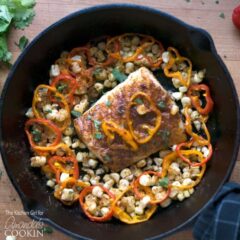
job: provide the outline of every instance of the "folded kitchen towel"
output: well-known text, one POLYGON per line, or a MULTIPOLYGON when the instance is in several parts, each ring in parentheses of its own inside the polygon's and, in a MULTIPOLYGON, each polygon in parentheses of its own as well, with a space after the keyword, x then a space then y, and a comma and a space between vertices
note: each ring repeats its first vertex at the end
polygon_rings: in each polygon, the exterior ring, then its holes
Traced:
POLYGON ((230 182, 225 184, 215 197, 211 201, 207 208, 203 210, 196 222, 193 231, 193 235, 196 240, 240 240, 240 184, 230 182))

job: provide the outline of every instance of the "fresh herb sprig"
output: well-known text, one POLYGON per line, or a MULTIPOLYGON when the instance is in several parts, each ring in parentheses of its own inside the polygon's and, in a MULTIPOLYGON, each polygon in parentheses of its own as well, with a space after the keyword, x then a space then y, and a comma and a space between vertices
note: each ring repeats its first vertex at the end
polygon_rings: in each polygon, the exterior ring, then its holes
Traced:
MULTIPOLYGON (((36 3, 35 0, 0 0, 0 63, 4 63, 9 65, 12 58, 12 54, 9 50, 7 42, 8 33, 12 27, 19 29, 24 29, 29 26, 32 22, 35 15, 34 7, 36 3)), ((22 36, 19 40, 20 41, 16 44, 22 51, 28 43, 28 39, 24 36, 22 36)))

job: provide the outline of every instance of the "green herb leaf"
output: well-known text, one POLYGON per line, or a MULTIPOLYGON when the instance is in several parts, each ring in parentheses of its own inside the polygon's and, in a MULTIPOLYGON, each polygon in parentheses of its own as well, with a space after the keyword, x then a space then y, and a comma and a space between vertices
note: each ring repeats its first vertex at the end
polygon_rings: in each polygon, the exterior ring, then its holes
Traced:
POLYGON ((166 177, 163 178, 159 181, 159 185, 165 188, 167 188, 169 183, 169 179, 166 177))
POLYGON ((163 110, 166 108, 166 103, 163 101, 159 101, 158 104, 157 104, 160 109, 163 110))
POLYGON ((112 73, 117 81, 120 82, 121 82, 125 81, 127 77, 124 73, 121 72, 116 68, 112 70, 112 73))
POLYGON ((38 129, 34 129, 30 132, 32 133, 34 142, 36 142, 36 143, 41 141, 42 137, 41 138, 41 133, 38 129))
POLYGON ((89 114, 87 117, 88 120, 92 120, 92 118, 89 114))
POLYGON ((93 73, 94 77, 95 76, 101 73, 102 69, 100 68, 96 68, 93 73))
POLYGON ((52 234, 53 233, 53 229, 49 226, 45 226, 41 229, 43 233, 52 234))
POLYGON ((67 88, 67 84, 61 84, 57 86, 57 90, 60 92, 64 92, 62 91, 67 88))
POLYGON ((7 43, 7 39, 5 34, 1 35, 0 36, 0 63, 3 62, 3 63, 7 63, 7 64, 11 61, 12 57, 12 53, 10 52, 9 52, 7 43))
MULTIPOLYGON (((10 28, 13 26, 16 28, 23 29, 31 24, 33 19, 35 15, 34 7, 36 2, 34 1, 36 0, 0 0, 0 63, 4 63, 10 65, 11 65, 10 62, 12 58, 12 54, 9 52, 7 42, 7 36, 10 28)), ((20 49, 23 49, 27 44, 28 41, 25 37, 20 39, 18 45, 20 49)))
POLYGON ((163 129, 165 130, 159 130, 157 134, 159 136, 160 136, 163 142, 163 144, 167 146, 169 142, 169 138, 171 134, 169 130, 163 129))
POLYGON ((100 132, 96 132, 98 133, 95 133, 95 138, 99 140, 103 138, 103 136, 100 132))
POLYGON ((19 39, 19 43, 14 43, 17 45, 22 52, 24 49, 27 45, 29 41, 25 36, 23 36, 19 39))
POLYGON ((137 98, 133 101, 136 102, 138 104, 143 104, 143 100, 139 98, 137 98))
POLYGON ((19 8, 17 8, 13 18, 14 27, 18 29, 23 29, 27 27, 32 23, 33 19, 35 16, 35 11, 33 9, 19 8))
POLYGON ((220 18, 225 19, 225 15, 222 11, 219 15, 220 18))
POLYGON ((96 120, 92 121, 94 122, 94 125, 97 130, 99 130, 99 128, 101 125, 101 121, 96 120))
POLYGON ((110 99, 109 101, 108 99, 105 103, 107 107, 110 107, 111 105, 110 99))
POLYGON ((77 111, 73 110, 72 109, 71 114, 72 116, 77 118, 81 116, 81 113, 77 111))
POLYGON ((9 11, 8 7, 4 5, 0 5, 0 33, 5 33, 3 32, 7 31, 8 27, 9 27, 13 16, 12 15, 9 11))
POLYGON ((33 140, 35 141, 33 142, 37 142, 36 143, 41 141, 41 135, 34 135, 33 140))
POLYGON ((104 158, 105 161, 107 162, 111 162, 113 160, 109 157, 111 156, 106 155, 104 158))

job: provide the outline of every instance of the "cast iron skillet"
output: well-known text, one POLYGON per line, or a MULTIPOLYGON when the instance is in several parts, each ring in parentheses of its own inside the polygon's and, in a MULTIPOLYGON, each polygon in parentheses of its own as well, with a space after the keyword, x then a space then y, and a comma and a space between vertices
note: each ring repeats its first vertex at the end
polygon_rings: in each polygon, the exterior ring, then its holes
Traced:
MULTIPOLYGON (((234 165, 239 147, 239 123, 240 123, 238 98, 231 77, 221 59, 217 54, 212 38, 203 30, 190 26, 167 14, 147 7, 123 4, 116 4, 93 7, 73 13, 54 24, 36 37, 19 58, 11 70, 4 88, 1 101, 1 150, 4 163, 9 176, 19 195, 26 211, 30 212, 32 218, 46 222, 67 234, 78 239, 126 239, 130 237, 136 239, 158 239, 178 229, 195 218, 228 178, 234 165), (214 111, 208 124, 213 138, 214 152, 213 157, 203 180, 191 198, 181 203, 176 203, 166 209, 160 210, 147 222, 131 226, 114 221, 102 224, 90 222, 82 213, 78 205, 71 207, 66 207, 54 199, 53 195, 45 185, 45 180, 38 171, 29 167, 30 150, 23 130, 25 119, 24 115, 31 103, 34 88, 41 83, 47 83, 50 66, 58 57, 63 50, 69 50, 84 43, 93 38, 104 35, 113 35, 127 32, 137 32, 151 35, 163 42, 164 46, 172 45, 192 60, 195 69, 207 68, 207 82, 210 86, 215 104, 214 111)), ((167 87, 171 86, 166 80, 160 73, 159 80, 167 87)))

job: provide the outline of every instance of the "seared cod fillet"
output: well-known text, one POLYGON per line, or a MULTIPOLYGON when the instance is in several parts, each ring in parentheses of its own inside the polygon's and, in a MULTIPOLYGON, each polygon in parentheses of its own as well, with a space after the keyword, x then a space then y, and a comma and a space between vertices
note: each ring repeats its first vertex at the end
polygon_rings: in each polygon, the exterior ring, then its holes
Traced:
POLYGON ((171 146, 182 142, 186 140, 186 136, 184 132, 182 120, 179 113, 171 115, 170 110, 174 103, 166 90, 161 85, 153 75, 147 68, 143 67, 130 74, 126 80, 104 95, 87 111, 80 117, 74 120, 74 124, 79 137, 94 154, 106 165, 113 171, 118 171, 160 150, 166 149, 171 146), (149 136, 148 127, 154 128, 160 112, 161 123, 152 136, 144 143, 138 143, 149 136), (117 126, 126 135, 126 138, 116 131, 110 129, 107 134, 103 127, 106 122, 111 122, 111 126, 117 126), (132 136, 129 125, 129 118, 132 123, 132 128, 135 133, 136 131, 135 140, 132 136), (151 104, 143 95, 145 94, 151 100, 151 104), (154 112, 151 107, 158 110, 154 112), (145 129, 144 125, 148 125, 145 129), (136 98, 133 97, 135 94, 136 98))

